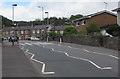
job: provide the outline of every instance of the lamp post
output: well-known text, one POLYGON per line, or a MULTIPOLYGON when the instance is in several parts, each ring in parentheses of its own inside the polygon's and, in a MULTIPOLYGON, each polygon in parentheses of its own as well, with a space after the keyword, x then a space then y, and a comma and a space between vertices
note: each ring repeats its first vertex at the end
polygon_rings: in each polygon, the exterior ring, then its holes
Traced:
POLYGON ((47 31, 47 30, 49 23, 49 16, 48 12, 45 12, 46 15, 47 13, 47 20, 46 29, 47 41, 48 43, 49 37, 47 31))
POLYGON ((38 6, 38 8, 42 8, 42 20, 44 20, 44 8, 40 6, 38 6))
POLYGON ((12 19, 13 29, 14 31, 14 7, 18 5, 17 4, 13 4, 12 6, 13 10, 13 14, 12 17, 13 15, 12 19))
POLYGON ((47 25, 49 25, 49 13, 47 12, 44 13, 47 14, 47 25))

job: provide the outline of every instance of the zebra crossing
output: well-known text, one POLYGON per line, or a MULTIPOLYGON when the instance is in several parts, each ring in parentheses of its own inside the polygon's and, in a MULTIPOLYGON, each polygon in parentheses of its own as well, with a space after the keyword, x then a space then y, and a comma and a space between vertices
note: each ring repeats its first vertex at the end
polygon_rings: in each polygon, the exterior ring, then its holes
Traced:
POLYGON ((41 42, 20 42, 19 44, 23 46, 27 45, 31 46, 36 45, 53 45, 53 43, 41 42))

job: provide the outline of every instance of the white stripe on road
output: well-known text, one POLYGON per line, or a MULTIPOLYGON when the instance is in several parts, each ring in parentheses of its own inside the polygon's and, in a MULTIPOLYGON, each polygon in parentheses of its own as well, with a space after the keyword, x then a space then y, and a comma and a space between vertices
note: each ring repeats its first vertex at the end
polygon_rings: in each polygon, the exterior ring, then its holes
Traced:
POLYGON ((24 43, 27 45, 33 46, 31 45, 33 44, 28 43, 24 43))
POLYGON ((34 56, 34 54, 27 51, 29 50, 27 48, 26 53, 27 53, 33 56, 30 57, 32 58, 30 59, 38 63, 42 64, 42 68, 41 72, 44 74, 54 74, 56 72, 45 72, 45 63, 37 60, 33 58, 34 56))
POLYGON ((50 50, 55 51, 53 48, 50 50))
POLYGON ((91 52, 85 49, 83 49, 84 51, 89 52, 91 52))
POLYGON ((117 57, 112 55, 108 55, 110 56, 117 59, 120 59, 120 58, 117 57))
POLYGON ((71 48, 73 47, 69 46, 67 47, 71 48))
MULTIPOLYGON (((76 59, 78 59, 89 62, 90 63, 96 67, 97 68, 103 70, 108 70, 113 68, 111 67, 101 67, 96 64, 90 60, 82 58, 78 58, 78 57, 71 56, 66 52, 65 52, 54 50, 54 51, 58 52, 63 53, 68 57, 76 59)), ((52 50, 53 50, 53 49, 52 48, 52 50)))
POLYGON ((19 43, 21 45, 25 46, 25 44, 19 43))

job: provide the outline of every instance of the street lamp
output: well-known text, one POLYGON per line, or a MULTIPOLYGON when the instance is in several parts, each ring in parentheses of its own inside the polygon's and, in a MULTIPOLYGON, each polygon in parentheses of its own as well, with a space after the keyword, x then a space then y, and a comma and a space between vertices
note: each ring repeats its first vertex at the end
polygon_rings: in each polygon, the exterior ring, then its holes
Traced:
POLYGON ((18 5, 16 4, 14 4, 12 5, 13 9, 13 27, 14 25, 14 7, 18 5))
POLYGON ((13 4, 12 6, 13 10, 13 19, 12 17, 13 21, 12 19, 13 28, 12 26, 13 31, 13 35, 15 31, 14 28, 14 7, 18 5, 17 4, 13 4))
POLYGON ((42 18, 44 21, 44 8, 40 6, 38 6, 38 8, 42 8, 42 18))
POLYGON ((48 43, 49 37, 47 31, 49 23, 49 16, 48 12, 45 12, 46 15, 47 13, 47 24, 46 29, 47 41, 48 43))
POLYGON ((44 13, 47 14, 47 25, 49 25, 49 13, 47 12, 44 13))

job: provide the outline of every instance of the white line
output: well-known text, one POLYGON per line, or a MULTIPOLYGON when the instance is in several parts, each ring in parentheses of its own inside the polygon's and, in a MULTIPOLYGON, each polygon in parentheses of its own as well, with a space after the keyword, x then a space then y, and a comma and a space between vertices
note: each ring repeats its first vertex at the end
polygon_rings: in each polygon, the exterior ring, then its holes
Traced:
POLYGON ((120 59, 120 58, 117 57, 112 55, 108 55, 110 56, 117 59, 120 59))
POLYGON ((109 56, 116 59, 120 59, 118 57, 111 55, 105 54, 94 52, 93 53, 102 55, 109 56))
POLYGON ((107 69, 112 69, 112 67, 104 67, 102 68, 96 64, 89 60, 89 62, 98 68, 103 70, 104 68, 104 70, 107 69))
POLYGON ((82 58, 75 57, 73 56, 68 56, 75 59, 78 59, 89 62, 90 63, 99 69, 104 70, 108 69, 112 69, 112 67, 101 67, 96 64, 90 60, 82 58))
POLYGON ((84 51, 89 52, 91 52, 85 49, 83 49, 84 51))
POLYGON ((53 48, 50 50, 55 51, 53 48))
POLYGON ((31 46, 33 45, 29 43, 28 43, 24 43, 31 46))
POLYGON ((19 43, 19 44, 24 46, 26 44, 19 43))
POLYGON ((73 47, 69 46, 67 47, 71 48, 73 47))
POLYGON ((65 55, 69 57, 68 53, 67 52, 63 52, 65 55))
POLYGON ((30 57, 32 58, 30 59, 38 63, 42 64, 42 68, 41 72, 44 74, 54 74, 56 72, 45 72, 45 63, 37 60, 33 58, 34 56, 34 54, 27 51, 29 50, 27 48, 26 53, 27 53, 33 56, 30 57))

